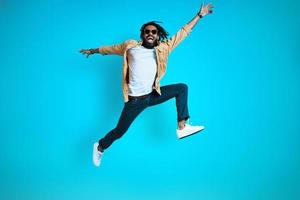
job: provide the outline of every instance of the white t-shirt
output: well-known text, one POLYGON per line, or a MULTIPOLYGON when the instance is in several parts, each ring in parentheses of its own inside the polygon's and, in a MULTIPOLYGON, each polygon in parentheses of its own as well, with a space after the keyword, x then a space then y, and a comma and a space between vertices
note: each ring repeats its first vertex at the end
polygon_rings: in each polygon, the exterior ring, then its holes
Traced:
POLYGON ((129 95, 132 96, 139 96, 151 93, 153 85, 157 70, 157 66, 155 49, 148 49, 142 46, 138 46, 132 48, 128 50, 127 56, 129 67, 129 95))

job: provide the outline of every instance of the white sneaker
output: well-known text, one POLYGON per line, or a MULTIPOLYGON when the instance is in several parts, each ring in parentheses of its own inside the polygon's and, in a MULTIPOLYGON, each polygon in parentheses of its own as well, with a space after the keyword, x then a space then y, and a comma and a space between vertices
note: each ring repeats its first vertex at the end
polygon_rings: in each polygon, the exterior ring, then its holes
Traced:
POLYGON ((178 129, 176 130, 178 138, 181 139, 185 137, 190 136, 198 132, 199 132, 205 128, 204 126, 193 126, 186 123, 184 128, 180 130, 178 129))
POLYGON ((101 159, 104 153, 99 151, 98 149, 98 145, 99 145, 97 141, 95 144, 94 142, 93 149, 93 162, 96 167, 99 167, 101 163, 101 159))

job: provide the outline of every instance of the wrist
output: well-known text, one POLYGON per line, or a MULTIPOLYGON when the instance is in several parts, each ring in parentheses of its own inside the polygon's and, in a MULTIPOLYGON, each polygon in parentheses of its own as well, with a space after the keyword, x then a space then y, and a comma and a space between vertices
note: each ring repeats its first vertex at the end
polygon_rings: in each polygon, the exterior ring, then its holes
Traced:
POLYGON ((89 50, 91 54, 98 53, 100 51, 97 49, 89 49, 89 50))
POLYGON ((203 16, 203 14, 202 16, 200 12, 199 12, 196 14, 200 17, 198 18, 202 18, 203 16))

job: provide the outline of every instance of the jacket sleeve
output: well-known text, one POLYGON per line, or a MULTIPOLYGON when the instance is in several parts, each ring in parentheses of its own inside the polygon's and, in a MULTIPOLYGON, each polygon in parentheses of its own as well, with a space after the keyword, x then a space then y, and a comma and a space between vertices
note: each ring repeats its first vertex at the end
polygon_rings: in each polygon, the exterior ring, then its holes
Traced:
POLYGON ((192 30, 190 26, 188 24, 184 26, 179 30, 179 31, 168 40, 167 39, 166 43, 168 47, 169 53, 176 47, 190 34, 192 30))
POLYGON ((116 55, 120 55, 122 56, 124 52, 124 48, 125 50, 124 46, 125 46, 123 42, 122 44, 120 44, 109 46, 103 46, 99 47, 99 53, 103 55, 111 55, 115 54, 116 55))

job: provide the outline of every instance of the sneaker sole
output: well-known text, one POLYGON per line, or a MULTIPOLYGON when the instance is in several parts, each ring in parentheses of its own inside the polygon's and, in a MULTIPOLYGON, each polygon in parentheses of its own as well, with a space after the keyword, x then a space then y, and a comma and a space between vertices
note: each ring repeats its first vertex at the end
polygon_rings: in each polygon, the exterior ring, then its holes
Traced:
POLYGON ((94 155, 97 150, 98 144, 99 143, 94 143, 93 148, 93 156, 92 154, 93 159, 92 159, 94 166, 99 167, 101 163, 101 160, 98 164, 94 159, 94 155))
POLYGON ((191 136, 204 130, 204 128, 200 130, 188 135, 181 137, 178 138, 181 139, 191 136))

